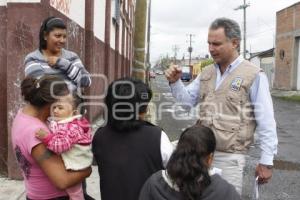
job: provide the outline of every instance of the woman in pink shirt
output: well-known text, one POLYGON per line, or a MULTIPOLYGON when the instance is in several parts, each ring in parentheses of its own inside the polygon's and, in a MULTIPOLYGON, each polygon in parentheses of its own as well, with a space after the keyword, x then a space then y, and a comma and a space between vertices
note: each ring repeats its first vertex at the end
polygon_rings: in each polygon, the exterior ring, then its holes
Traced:
MULTIPOLYGON (((51 116, 48 120, 48 126, 51 132, 50 133, 43 129, 39 130, 36 136, 39 139, 44 143, 49 150, 61 156, 66 169, 76 171, 84 169, 92 165, 93 157, 91 149, 92 136, 89 122, 80 112, 83 101, 74 91, 72 93, 58 98, 56 102, 51 105, 51 116)), ((67 189, 66 191, 71 200, 85 200, 81 182, 76 185, 67 189)))
POLYGON ((70 171, 66 170, 63 162, 61 156, 55 154, 48 150, 44 144, 34 136, 41 129, 49 131, 48 127, 46 125, 46 121, 50 114, 50 108, 52 103, 56 101, 56 97, 65 95, 69 92, 66 84, 59 78, 51 76, 43 76, 42 78, 36 79, 28 77, 22 81, 21 86, 22 95, 27 104, 18 112, 13 122, 12 131, 12 141, 17 160, 22 170, 25 184, 27 199, 30 200, 60 200, 69 199, 65 190, 70 187, 77 184, 90 175, 91 171, 91 167, 78 171, 70 171))

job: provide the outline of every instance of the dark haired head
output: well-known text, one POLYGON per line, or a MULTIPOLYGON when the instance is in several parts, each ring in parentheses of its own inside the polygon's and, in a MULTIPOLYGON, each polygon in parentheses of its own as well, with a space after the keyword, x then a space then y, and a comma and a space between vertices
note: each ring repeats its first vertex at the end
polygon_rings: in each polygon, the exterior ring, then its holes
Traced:
POLYGON ((62 19, 55 17, 50 17, 46 19, 45 19, 42 24, 40 28, 39 37, 39 50, 46 49, 47 49, 47 41, 44 39, 45 35, 45 34, 49 34, 55 28, 66 29, 66 26, 62 19))
POLYGON ((152 92, 150 88, 144 83, 140 80, 131 78, 124 78, 116 80, 109 85, 107 95, 105 99, 105 103, 107 107, 108 111, 108 116, 107 123, 114 129, 120 131, 126 131, 126 130, 138 128, 142 122, 138 119, 140 114, 146 113, 148 104, 152 97, 152 92))
POLYGON ((46 75, 41 78, 37 79, 38 78, 28 77, 23 80, 21 84, 21 93, 24 98, 24 100, 31 104, 32 105, 40 108, 53 103, 56 101, 58 96, 63 96, 68 94, 69 92, 67 85, 62 79, 55 76, 47 75, 46 75))
POLYGON ((209 155, 213 154, 216 148, 216 140, 212 130, 206 127, 202 126, 196 125, 185 130, 180 137, 178 144, 169 161, 167 165, 167 172, 169 176, 172 180, 179 188, 183 196, 187 200, 193 200, 200 199, 203 191, 211 182, 208 170, 209 166, 208 167, 207 159, 209 155))

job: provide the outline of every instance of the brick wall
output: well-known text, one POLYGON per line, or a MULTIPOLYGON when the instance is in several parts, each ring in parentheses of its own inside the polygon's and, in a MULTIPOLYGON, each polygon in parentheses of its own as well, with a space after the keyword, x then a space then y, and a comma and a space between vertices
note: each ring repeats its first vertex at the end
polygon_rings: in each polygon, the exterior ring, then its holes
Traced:
POLYGON ((297 51, 295 46, 296 42, 295 38, 300 36, 300 3, 296 3, 296 4, 277 12, 276 19, 276 40, 275 63, 275 71, 274 88, 278 89, 289 90, 295 90, 295 79, 298 77, 294 75, 297 70, 297 51), (285 52, 283 57, 282 52, 285 52))

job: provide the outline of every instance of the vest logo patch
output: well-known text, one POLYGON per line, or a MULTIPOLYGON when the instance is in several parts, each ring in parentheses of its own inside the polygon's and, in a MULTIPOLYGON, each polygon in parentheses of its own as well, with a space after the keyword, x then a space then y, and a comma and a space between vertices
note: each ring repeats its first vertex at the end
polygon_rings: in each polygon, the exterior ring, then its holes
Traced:
POLYGON ((232 81, 231 86, 231 90, 234 91, 239 91, 242 84, 243 80, 241 77, 237 77, 232 81))

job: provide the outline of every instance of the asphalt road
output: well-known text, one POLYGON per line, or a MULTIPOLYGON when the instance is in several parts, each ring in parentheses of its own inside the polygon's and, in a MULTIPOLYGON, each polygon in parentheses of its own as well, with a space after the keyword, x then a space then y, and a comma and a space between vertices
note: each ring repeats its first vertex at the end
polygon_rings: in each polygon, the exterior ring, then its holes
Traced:
MULTIPOLYGON (((273 98, 276 122, 277 122, 278 139, 279 139, 278 153, 275 158, 273 176, 271 182, 260 187, 260 200, 300 200, 300 127, 300 104, 298 103, 285 101, 279 99, 273 98)), ((176 104, 176 100, 172 97, 168 83, 164 76, 165 75, 157 75, 156 78, 151 80, 151 86, 154 93, 153 101, 156 108, 156 124, 163 128, 172 141, 177 140, 181 133, 185 128, 195 124, 197 116, 194 109, 187 111, 185 107, 176 104)), ((253 186, 254 180, 254 171, 260 155, 259 146, 257 139, 250 149, 246 167, 245 167, 242 199, 248 200, 252 199, 253 186)))

